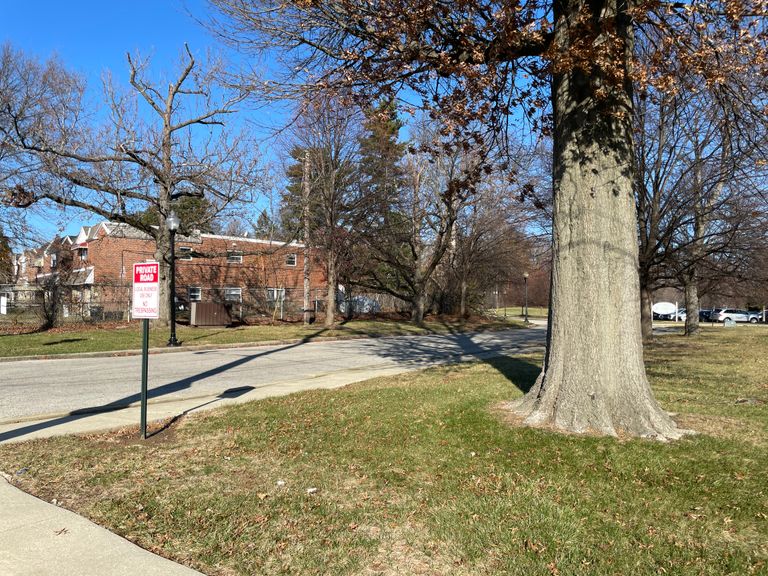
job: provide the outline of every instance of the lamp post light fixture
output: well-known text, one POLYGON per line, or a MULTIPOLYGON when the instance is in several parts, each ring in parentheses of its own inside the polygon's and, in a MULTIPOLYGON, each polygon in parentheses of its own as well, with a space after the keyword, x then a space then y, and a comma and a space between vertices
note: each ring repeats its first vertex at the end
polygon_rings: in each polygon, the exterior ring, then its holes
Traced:
POLYGON ((166 219, 166 226, 170 233, 170 337, 167 345, 170 347, 175 347, 180 345, 177 339, 176 332, 175 273, 175 236, 180 224, 180 220, 173 209, 166 219))
POLYGON ((523 275, 524 281, 524 318, 525 324, 528 324, 529 319, 528 314, 528 281, 529 273, 525 272, 523 275))

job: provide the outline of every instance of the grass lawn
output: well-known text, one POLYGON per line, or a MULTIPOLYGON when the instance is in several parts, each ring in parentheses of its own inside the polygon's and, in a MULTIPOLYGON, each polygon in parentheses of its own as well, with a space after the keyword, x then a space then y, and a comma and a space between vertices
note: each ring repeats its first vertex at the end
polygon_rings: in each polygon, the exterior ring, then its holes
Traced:
POLYGON ((433 369, 421 373, 374 380, 334 391, 308 392, 191 416, 142 443, 135 429, 86 437, 71 437, 0 446, 0 466, 22 488, 85 515, 142 546, 211 574, 522 575, 768 574, 768 330, 747 326, 730 330, 712 329, 690 343, 679 336, 664 336, 647 351, 648 371, 659 401, 685 425, 703 432, 671 444, 569 436, 513 426, 498 409, 499 402, 518 396, 534 382, 541 358, 523 357, 433 369))
MULTIPOLYGON (((320 323, 305 327, 300 323, 283 323, 271 325, 244 326, 228 328, 198 328, 182 325, 177 325, 177 336, 184 346, 199 345, 242 344, 282 340, 361 337, 435 333, 442 333, 451 331, 493 329, 520 327, 521 323, 511 318, 486 319, 478 317, 465 321, 450 319, 428 319, 422 329, 406 321, 372 320, 355 320, 341 324, 333 329, 325 329, 320 323)), ((89 352, 104 352, 140 349, 142 340, 140 321, 122 324, 101 326, 97 324, 91 325, 67 326, 48 331, 17 334, 0 332, 0 357, 11 357, 33 355, 52 355, 89 352)), ((165 347, 169 337, 169 330, 166 326, 150 329, 150 347, 165 347)))
MULTIPOLYGON (((496 316, 504 317, 505 313, 507 317, 516 318, 522 318, 524 314, 524 308, 521 306, 512 307, 498 308, 494 310, 496 316)), ((548 316, 548 308, 546 307, 529 306, 528 309, 529 319, 541 319, 546 320, 548 316)))

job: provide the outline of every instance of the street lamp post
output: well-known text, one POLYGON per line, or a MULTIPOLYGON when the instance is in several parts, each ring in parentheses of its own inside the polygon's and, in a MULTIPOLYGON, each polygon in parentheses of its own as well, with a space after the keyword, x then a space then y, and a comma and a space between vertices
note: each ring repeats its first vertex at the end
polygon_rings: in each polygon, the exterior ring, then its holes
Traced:
POLYGON ((506 305, 507 301, 506 293, 507 289, 505 284, 505 286, 503 296, 504 312, 504 316, 506 319, 507 315, 507 309, 506 305))
POLYGON ((175 292, 175 236, 180 224, 180 220, 174 211, 171 211, 166 220, 166 225, 170 233, 170 325, 170 337, 167 345, 171 347, 180 346, 176 334, 176 315, 175 292))
POLYGON ((524 320, 527 325, 528 323, 528 286, 527 288, 529 275, 528 271, 523 274, 524 282, 524 320))

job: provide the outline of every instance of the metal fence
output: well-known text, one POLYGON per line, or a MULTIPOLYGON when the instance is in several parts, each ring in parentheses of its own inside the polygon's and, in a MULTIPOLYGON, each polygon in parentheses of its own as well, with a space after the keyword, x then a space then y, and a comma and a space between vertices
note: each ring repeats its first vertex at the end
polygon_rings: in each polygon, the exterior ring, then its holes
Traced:
MULTIPOLYGON (((95 322, 125 321, 130 319, 131 299, 131 285, 103 285, 99 286, 65 287, 57 286, 44 288, 38 287, 0 286, 0 301, 4 304, 0 309, 0 323, 46 324, 50 325, 77 322, 95 322)), ((224 289, 210 288, 204 289, 202 301, 210 301, 225 304, 230 311, 232 318, 242 322, 271 320, 294 321, 302 319, 304 306, 303 289, 267 289, 260 287, 242 288, 239 294, 234 294, 224 289)), ((409 310, 409 304, 388 294, 366 293, 347 294, 340 292, 337 297, 337 308, 339 313, 350 317, 374 315, 384 313, 403 313, 409 310)), ((314 317, 324 316, 326 308, 326 289, 312 289, 310 297, 310 305, 314 317)), ((191 302, 188 294, 177 291, 176 303, 179 320, 187 320, 191 302)))
POLYGON ((111 289, 101 294, 92 290, 57 288, 53 289, 6 287, 0 287, 0 296, 4 297, 6 305, 0 312, 0 323, 60 323, 85 321, 98 322, 121 320, 127 319, 130 306, 130 292, 125 286, 117 290, 111 289))

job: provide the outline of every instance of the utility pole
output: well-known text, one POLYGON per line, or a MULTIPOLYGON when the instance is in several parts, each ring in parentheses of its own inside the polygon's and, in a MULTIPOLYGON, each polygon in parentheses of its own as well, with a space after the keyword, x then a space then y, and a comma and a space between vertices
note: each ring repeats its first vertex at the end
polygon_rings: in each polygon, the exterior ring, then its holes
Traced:
POLYGON ((303 166, 302 183, 302 203, 303 236, 304 246, 303 255, 304 259, 303 272, 303 322, 306 327, 311 323, 310 290, 310 249, 309 245, 310 229, 310 210, 309 206, 310 196, 310 165, 309 150, 305 150, 303 166))

